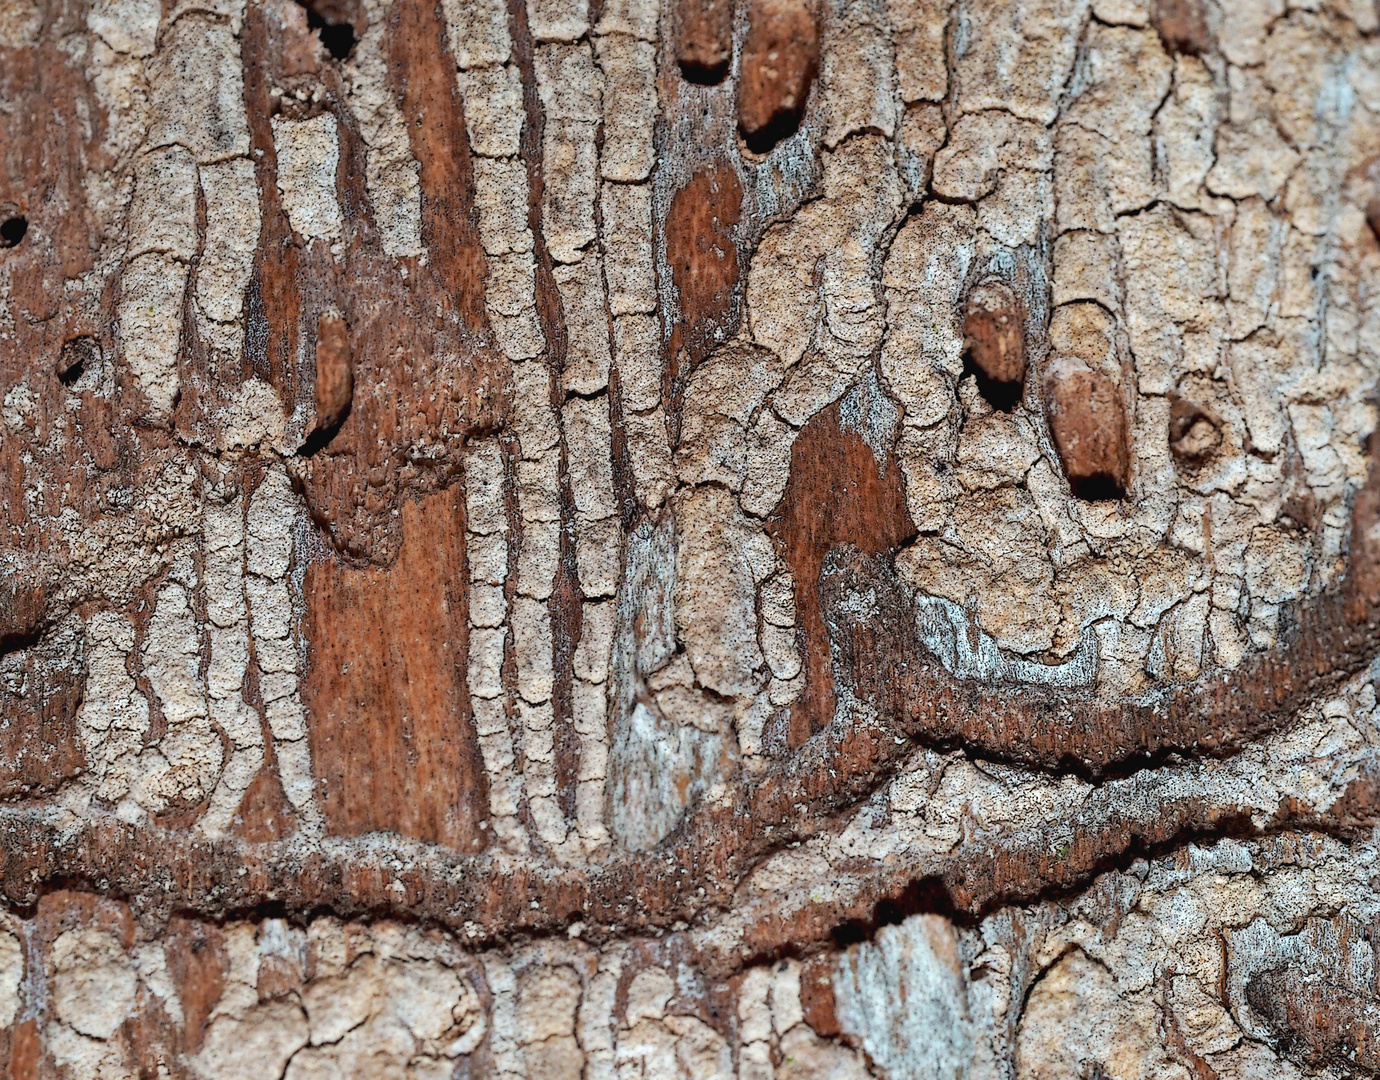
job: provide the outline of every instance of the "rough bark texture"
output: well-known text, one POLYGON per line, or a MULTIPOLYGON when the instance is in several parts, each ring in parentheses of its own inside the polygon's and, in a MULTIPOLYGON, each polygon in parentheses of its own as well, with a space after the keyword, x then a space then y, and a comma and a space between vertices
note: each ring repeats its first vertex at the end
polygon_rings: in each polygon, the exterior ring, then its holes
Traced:
POLYGON ((1380 21, 1367 0, 145 0, 0 0, 0 1076, 32 1078, 499 1078, 522 1080, 1339 1077, 1380 1075, 1380 464, 1373 461, 1380 345, 1380 21))

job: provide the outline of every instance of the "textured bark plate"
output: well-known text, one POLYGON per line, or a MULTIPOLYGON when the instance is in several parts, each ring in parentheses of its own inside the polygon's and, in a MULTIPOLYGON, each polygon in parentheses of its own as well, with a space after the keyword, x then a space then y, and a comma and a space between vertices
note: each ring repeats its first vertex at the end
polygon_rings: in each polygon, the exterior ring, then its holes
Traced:
POLYGON ((863 1077, 1312 1077, 1380 1072, 1375 829, 1380 793, 1374 662, 1380 651, 1380 467, 1372 462, 1379 371, 1380 27, 1368 1, 1166 0, 370 0, 300 4, 292 0, 9 0, 0 10, 0 909, 0 1063, 17 1077, 863 1077))

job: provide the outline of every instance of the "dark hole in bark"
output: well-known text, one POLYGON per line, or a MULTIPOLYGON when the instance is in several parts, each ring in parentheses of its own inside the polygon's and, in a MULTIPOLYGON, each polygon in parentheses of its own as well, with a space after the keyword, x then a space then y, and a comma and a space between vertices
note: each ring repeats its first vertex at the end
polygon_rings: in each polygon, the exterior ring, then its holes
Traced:
POLYGON ((832 936, 836 944, 840 947, 847 947, 854 944, 858 944, 866 940, 868 936, 865 923, 860 920, 850 920, 835 927, 832 932, 832 936))
POLYGON ((38 645, 42 636, 41 630, 36 629, 0 634, 0 656, 5 656, 15 652, 30 649, 38 645))
POLYGON ((867 924, 860 920, 850 920, 833 928, 832 936, 836 945, 843 948, 868 940, 867 924))
POLYGON ((742 131, 745 144, 752 153, 760 155, 767 154, 782 141, 792 136, 798 131, 804 112, 804 101, 798 108, 776 112, 770 121, 764 127, 754 131, 742 131))
POLYGON ((334 58, 338 60, 344 60, 352 50, 355 39, 353 28, 347 23, 337 26, 322 25, 320 35, 323 43, 334 58))
POLYGON ((963 377, 973 375, 977 387, 983 399, 996 410, 1007 413, 1012 412, 1015 406, 1022 400, 1024 389, 1024 381, 1002 381, 991 378, 977 365, 970 352, 965 352, 963 358, 963 377))
POLYGON ((1075 497, 1085 501, 1116 501, 1124 498, 1124 491, 1115 477, 1100 473, 1080 478, 1070 477, 1071 490, 1075 497))
POLYGON ((63 344, 58 365, 58 376, 61 383, 67 387, 73 386, 87 370, 88 364, 94 362, 98 364, 100 359, 100 344, 92 338, 83 336, 69 340, 63 344))
POLYGON ((352 402, 346 404, 343 412, 337 420, 326 426, 315 428, 297 452, 298 457, 311 457, 327 447, 334 438, 349 416, 352 406, 352 402))
POLYGON ((85 368, 85 358, 78 358, 72 365, 59 373, 60 382, 65 386, 71 387, 81 376, 84 372, 85 368))
POLYGON ((728 64, 726 60, 721 63, 709 65, 690 60, 682 59, 678 61, 682 78, 687 82, 697 85, 708 86, 717 85, 723 81, 728 71, 728 64))
POLYGON ((26 235, 28 226, 27 219, 23 216, 18 215, 9 218, 0 224, 0 247, 9 248, 17 246, 26 235))
POLYGON ((870 919, 852 919, 835 926, 831 932, 836 945, 843 947, 869 940, 884 926, 895 925, 916 914, 938 914, 956 923, 962 922, 962 915, 957 910, 947 889, 939 877, 926 877, 911 882, 897 894, 883 898, 875 905, 870 919))
POLYGON ((328 19, 317 10, 315 5, 299 0, 306 11, 308 27, 318 32, 320 39, 334 60, 345 60, 352 50, 356 39, 354 28, 349 21, 337 19, 328 19))

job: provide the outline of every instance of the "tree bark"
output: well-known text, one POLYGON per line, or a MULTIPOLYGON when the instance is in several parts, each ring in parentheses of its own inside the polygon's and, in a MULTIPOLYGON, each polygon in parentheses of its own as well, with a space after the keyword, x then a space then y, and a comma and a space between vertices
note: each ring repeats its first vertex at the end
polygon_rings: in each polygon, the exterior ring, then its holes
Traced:
POLYGON ((218 0, 8 0, 0 10, 0 567, 0 1060, 11 1077, 508 1077, 529 1080, 1327 1077, 1380 1074, 1380 740, 1373 665, 1380 652, 1380 475, 1371 458, 1380 362, 1380 25, 1370 0, 218 0))

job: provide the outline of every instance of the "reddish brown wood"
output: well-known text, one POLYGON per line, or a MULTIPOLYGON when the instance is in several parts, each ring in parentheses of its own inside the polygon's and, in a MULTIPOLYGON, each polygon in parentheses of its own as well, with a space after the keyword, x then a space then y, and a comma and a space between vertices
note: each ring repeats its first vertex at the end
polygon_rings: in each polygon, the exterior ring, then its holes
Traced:
POLYGON ((832 959, 827 957, 819 957, 805 963, 800 971, 800 998, 804 1019, 817 1034, 826 1038, 834 1037, 840 1034, 840 1026, 836 1014, 835 1001, 832 978, 832 959))
MULTIPOLYGON (((31 375, 39 400, 33 435, 8 433, 0 449, 0 484, 15 550, 47 570, 0 598, 0 638, 27 691, 23 702, 1 697, 0 789, 7 797, 51 789, 82 767, 75 728, 82 664, 49 651, 49 635, 74 609, 85 618, 95 602, 60 596, 61 558, 51 521, 66 506, 94 518, 102 495, 193 454, 205 478, 241 453, 210 450, 208 416, 251 373, 275 387, 288 418, 312 394, 319 425, 340 428, 338 439, 292 469, 326 545, 306 536, 303 640, 312 653, 303 684, 327 824, 339 836, 386 830, 438 843, 403 870, 365 844, 283 842, 298 826, 270 759, 244 796, 232 836, 210 840, 192 831, 195 806, 135 828, 104 812, 73 830, 10 807, 18 827, 3 838, 5 895, 27 905, 69 878, 163 916, 182 905, 224 916, 262 905, 475 923, 486 941, 560 931, 578 916, 590 938, 675 923, 725 904, 751 868, 782 845, 833 826, 921 741, 1061 772, 1131 771, 1174 754, 1225 753, 1287 721, 1294 711, 1366 664, 1377 650, 1377 486, 1360 492, 1348 584, 1287 613, 1280 648, 1224 679, 1220 671, 1147 704, 1099 701, 1089 690, 1060 693, 956 683, 916 641, 890 555, 912 532, 896 461, 877 455, 830 410, 802 431, 773 531, 795 575, 807 688, 786 728, 796 754, 731 780, 725 798, 695 808, 655 857, 613 851, 606 862, 576 867, 484 855, 486 794, 463 682, 468 633, 461 456, 468 435, 502 430, 511 385, 506 364, 485 345, 484 260, 478 245, 462 105, 437 5, 405 0, 391 10, 389 71, 420 173, 425 260, 385 257, 370 206, 364 145, 341 96, 341 78, 293 3, 252 4, 241 40, 265 224, 248 314, 245 364, 214 370, 187 311, 176 436, 130 424, 127 378, 109 399, 67 388, 60 376, 111 355, 110 286, 70 303, 67 296, 97 265, 80 179, 104 166, 100 107, 64 51, 45 46, 5 54, 7 159, 51 172, 51 192, 0 191, 0 214, 30 215, 30 233, 9 254, 16 342, 0 344, 3 376, 31 375), (269 115, 330 110, 341 125, 338 194, 347 225, 339 250, 292 235, 278 201, 269 115), (878 619, 862 624, 842 593, 866 585, 881 594, 878 619), (844 684, 877 711, 831 723, 837 690, 844 684), (72 457, 33 469, 34 448, 53 445, 72 457), (270 92, 274 86, 320 90, 308 103, 270 92), (72 134, 71 116, 90 116, 93 135, 72 134)), ((962 912, 1082 884, 1112 860, 1195 833, 1255 829, 1243 809, 1202 798, 1156 807, 1155 818, 1078 817, 1074 842, 1053 850, 1045 833, 963 846, 938 869, 962 912)), ((664 237, 678 304, 669 379, 681 378, 737 327, 742 272, 761 214, 741 210, 740 172, 724 161, 700 172, 673 198, 664 237)), ((818 57, 814 16, 806 6, 761 0, 750 15, 740 100, 749 149, 763 148, 800 119, 818 57), (810 19, 806 34, 781 29, 795 17, 810 19)), ((1074 485, 1101 478, 1123 491, 1132 459, 1122 387, 1108 370, 1054 367, 1046 384, 1056 444, 1074 485)), ((529 110, 523 140, 538 257, 538 296, 556 405, 561 403, 566 325, 541 237, 542 123, 522 0, 509 12, 529 110)), ((570 813, 579 757, 570 722, 571 653, 579 639, 582 599, 573 567, 575 521, 566 477, 560 492, 563 556, 551 607, 556 655, 557 771, 564 810, 570 813)), ((967 313, 968 349, 980 371, 1018 383, 1026 368, 1018 299, 996 287, 967 313)), ((760 919, 745 937, 764 956, 828 940, 831 925, 867 912, 826 903, 760 919)), ((1364 773, 1325 816, 1289 800, 1274 823, 1365 836, 1377 817, 1376 783, 1364 773)), ((1282 1033, 1319 1029, 1316 985, 1261 981, 1282 1033)), ((1222 438, 1212 418, 1173 407, 1170 446, 1182 464, 1200 462, 1222 438)), ((706 19, 705 62, 726 57, 731 3, 684 4, 681 47, 693 46, 693 17, 706 19)), ((224 961, 193 971, 185 961, 178 993, 205 1020, 224 961)), ((838 1022, 810 964, 801 1002, 817 1031, 836 1035, 838 1022)), ((153 1006, 125 1031, 142 1065, 156 1060, 162 1021, 153 1006)), ((268 958, 258 971, 261 996, 287 994, 301 982, 294 962, 268 958)), ((47 934, 108 914, 43 897, 47 934)), ((40 1071, 36 1021, 27 1065, 22 1024, 0 1051, 17 1074, 40 1071)), ((1203 51, 1171 26, 1195 4, 1163 2, 1157 12, 1161 33, 1179 51, 1203 51)), ((908 867, 884 866, 858 905, 896 896, 908 867)), ((619 490, 629 525, 638 515, 626 462, 619 490)), ((311 0, 323 18, 359 20, 335 0, 311 0)), ((657 143, 659 176, 679 175, 676 156, 657 143)), ((1323 1056, 1358 1039, 1333 1024, 1323 1056)), ((153 699, 152 734, 168 727, 153 699)), ((709 97, 681 84, 681 101, 709 97)), ((261 705, 251 673, 245 700, 261 705)))
POLYGON ((1075 356, 1058 357, 1045 374, 1044 389, 1050 431, 1066 475, 1075 494, 1085 498, 1121 497, 1128 485, 1130 462, 1126 413, 1121 388, 1107 375, 1084 364, 1075 356))
POLYGON ((250 373, 272 384, 282 397, 286 413, 294 408, 299 378, 297 367, 298 342, 302 332, 302 249, 294 240, 277 184, 277 156, 270 123, 278 104, 272 90, 304 83, 314 87, 320 76, 320 42, 307 28, 305 10, 291 0, 267 0, 248 6, 240 38, 244 67, 244 92, 252 155, 255 162, 260 200, 261 234, 246 300, 245 362, 250 371, 232 374, 222 392, 229 391, 250 373))
POLYGON ((765 152, 797 129, 818 67, 819 33, 814 10, 808 0, 752 0, 748 15, 749 29, 743 46, 738 91, 739 129, 750 151, 765 152))
POLYGON ((1350 590, 1346 619, 1354 624, 1366 620, 1380 603, 1380 436, 1373 432, 1368 442, 1370 462, 1365 483, 1357 493, 1353 507, 1347 580, 1350 590))
POLYGON ((402 512, 404 539, 396 564, 386 569, 354 569, 332 558, 310 566, 303 587, 310 658, 303 689, 319 795, 330 832, 345 836, 385 829, 471 853, 485 847, 486 837, 479 824, 487 817, 487 791, 465 682, 468 644, 468 576, 464 545, 464 504, 460 488, 450 488, 420 502, 406 502, 402 512))
POLYGON ((1000 384, 1019 384, 1023 382, 1026 370, 1026 358, 1023 307, 1012 286, 999 279, 989 279, 978 284, 968 295, 964 309, 964 344, 973 362, 986 378, 1000 384))
POLYGON ((7 1080, 39 1080, 43 1051, 40 1036, 38 1020, 26 1019, 18 1022, 11 1028, 7 1080))
POLYGON ((0 351, 14 355, 27 346, 30 357, 44 356, 50 366, 56 362, 62 342, 82 325, 95 332, 100 324, 80 316, 66 297, 63 282, 91 271, 101 242, 99 226, 87 203, 83 178, 88 169, 111 164, 104 149, 105 113, 78 60, 49 40, 28 48, 7 50, 0 71, 0 90, 8 104, 0 123, 4 139, 0 177, 0 220, 23 217, 28 226, 21 241, 3 251, 10 278, 11 310, 29 317, 16 321, 0 351), (79 114, 91 116, 95 123, 73 127, 69 119, 79 114))
POLYGON ((740 317, 735 292, 740 278, 739 253, 732 234, 740 219, 743 190, 736 172, 727 161, 710 168, 699 171, 674 195, 665 225, 667 260, 679 299, 680 319, 674 326, 671 339, 672 377, 686 375, 716 344, 730 337, 740 317))
POLYGON ((353 393, 353 364, 348 329, 343 319, 337 315, 325 313, 319 317, 317 325, 315 405, 318 431, 327 431, 340 426, 351 404, 353 393))
POLYGON ((1206 1059, 1192 1048, 1185 1037, 1182 1026, 1176 1013, 1168 1003, 1167 994, 1163 1014, 1166 1019, 1165 1039, 1167 1047, 1176 1060, 1191 1070, 1195 1080, 1219 1080, 1219 1074, 1206 1059))
POLYGON ((296 832, 299 823, 295 812, 287 799, 277 770, 271 762, 266 762, 244 793, 236 813, 233 832, 249 842, 268 842, 284 838, 296 832))
POLYGON ((1191 55, 1204 55, 1212 50, 1214 43, 1203 11, 1202 0, 1157 0, 1154 11, 1154 22, 1167 49, 1172 53, 1191 55))
POLYGON ((85 672, 79 655, 69 655, 54 648, 51 642, 41 642, 16 653, 10 663, 15 687, 23 691, 16 694, 0 685, 0 714, 6 722, 0 726, 0 796, 10 797, 55 790, 63 781, 79 774, 85 766, 76 719, 84 696, 85 672))
POLYGON ((683 76, 687 81, 703 84, 716 84, 725 77, 731 57, 732 43, 732 24, 734 8, 732 0, 680 0, 677 9, 678 20, 677 59, 683 76))
POLYGON ((462 100, 439 6, 431 0, 405 0, 395 9, 396 27, 389 42, 394 63, 390 67, 408 129, 413 154, 420 166, 423 241, 428 249, 428 268, 438 281, 445 299, 444 310, 455 310, 470 328, 487 328, 488 320, 484 304, 486 264, 473 209, 474 183, 462 100))
POLYGON ((0 335, 0 387, 26 386, 33 397, 25 428, 6 428, 0 442, 0 549, 12 555, 0 591, 0 655, 7 667, 0 691, 0 797, 51 791, 85 767, 76 727, 85 678, 79 640, 53 641, 51 631, 74 603, 60 515, 73 511, 84 521, 100 513, 104 493, 127 486, 167 446, 162 431, 132 432, 127 411, 136 397, 127 376, 116 378, 118 404, 60 381, 74 364, 74 353, 110 355, 115 292, 109 268, 96 265, 102 242, 101 214, 88 203, 89 175, 117 166, 107 144, 108 120, 100 95, 85 77, 84 59, 58 44, 60 19, 75 29, 79 17, 43 4, 34 10, 40 26, 35 45, 0 49, 0 213, 0 271, 6 277, 4 334, 0 335), (135 444, 143 448, 143 461, 130 461, 135 444))
POLYGON ((835 548, 848 544, 870 555, 891 553, 916 534, 906 507, 900 464, 893 455, 881 463, 859 433, 841 428, 838 404, 817 413, 801 431, 792 447, 791 470, 785 493, 769 525, 794 576, 798 634, 806 671, 805 689, 792 708, 787 742, 794 749, 833 719, 835 696, 830 651, 830 629, 825 620, 819 592, 819 579, 826 555, 835 548))
POLYGON ((128 1037, 133 1059, 140 1078, 159 1076, 161 1068, 170 1080, 191 1080, 180 1054, 186 1049, 181 1023, 170 1016, 164 1003, 144 987, 140 987, 133 1015, 128 1018, 123 1026, 123 1031, 128 1037))
POLYGON ((176 916, 170 923, 165 948, 168 966, 181 1003, 184 1017, 183 1028, 188 1051, 194 1053, 200 1048, 210 1012, 223 993, 229 966, 221 931, 215 924, 176 916))
MULTIPOLYGON (((250 79, 251 58, 272 85, 292 86, 294 76, 320 88, 321 105, 336 115, 340 144, 337 190, 344 219, 344 258, 338 263, 321 239, 300 248, 295 275, 299 307, 268 318, 271 324, 291 320, 301 324, 292 340, 313 339, 321 315, 339 316, 346 326, 353 373, 352 403, 337 433, 307 461, 300 477, 308 509, 336 549, 350 556, 386 566, 395 559, 401 539, 397 505, 433 494, 457 480, 467 434, 498 426, 510 395, 511 370, 508 361, 485 341, 484 260, 474 219, 473 185, 463 110, 441 20, 433 5, 411 1, 395 10, 390 78, 420 169, 422 238, 428 257, 395 259, 385 251, 371 214, 365 147, 341 96, 339 76, 301 20, 259 31, 276 52, 261 44, 252 58, 246 45, 246 96, 264 83, 250 79), (314 71, 290 75, 305 40, 313 46, 314 71), (418 464, 418 448, 425 446, 424 467, 418 464)), ((315 364, 283 378, 315 384, 315 364)), ((271 209, 286 224, 275 197, 264 202, 266 236, 271 209)))

